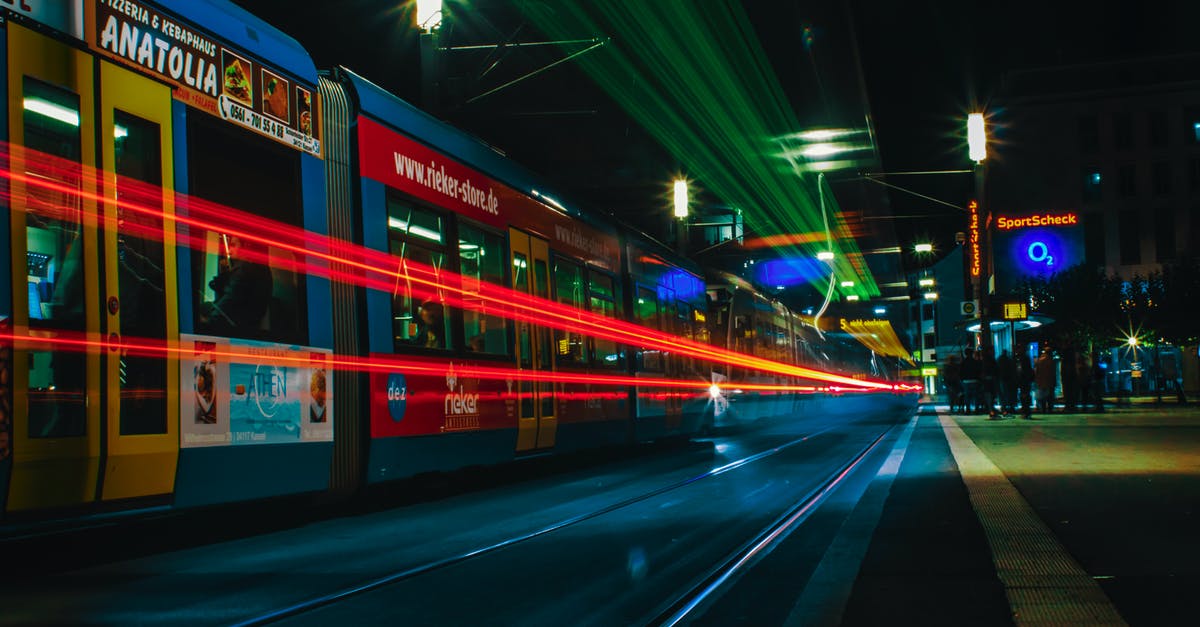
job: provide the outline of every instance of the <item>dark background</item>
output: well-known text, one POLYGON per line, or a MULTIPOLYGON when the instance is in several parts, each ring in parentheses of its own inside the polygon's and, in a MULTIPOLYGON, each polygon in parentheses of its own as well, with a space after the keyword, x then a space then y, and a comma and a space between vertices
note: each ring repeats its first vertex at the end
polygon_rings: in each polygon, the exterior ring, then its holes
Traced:
MULTIPOLYGON (((886 172, 968 169, 965 142, 965 115, 981 108, 1002 121, 996 100, 1006 71, 1200 51, 1200 2, 1106 4, 1077 2, 970 3, 930 0, 910 2, 745 0, 744 7, 801 122, 818 124, 823 112, 833 117, 846 110, 860 110, 861 102, 846 102, 846 90, 833 90, 828 81, 852 81, 861 67, 862 81, 855 95, 866 96, 882 162, 873 168, 886 172), (805 25, 815 34, 811 50, 805 50, 799 41, 805 25), (837 102, 828 102, 827 92, 837 91, 837 102)), ((573 200, 635 223, 656 236, 670 219, 661 215, 662 188, 680 166, 570 61, 469 106, 462 101, 561 58, 563 52, 546 46, 509 52, 491 71, 484 71, 496 58, 487 51, 456 54, 448 64, 439 116, 492 144, 569 192, 573 200)), ((421 103, 420 55, 411 2, 392 0, 299 1, 295 0, 235 0, 238 4, 296 38, 312 54, 319 69, 342 64, 411 102, 421 103)), ((444 0, 453 26, 443 31, 443 42, 452 45, 545 40, 507 0, 444 0)), ((933 241, 938 251, 947 252, 965 221, 961 212, 902 192, 890 193, 897 239, 908 248, 915 241, 933 241)), ((892 176, 888 181, 956 205, 965 205, 973 190, 970 175, 892 176)), ((995 145, 994 158, 1003 159, 1003 145, 995 145)), ((908 255, 908 265, 928 262, 908 255)), ((1002 141, 1004 128, 994 128, 995 135, 1002 141)))

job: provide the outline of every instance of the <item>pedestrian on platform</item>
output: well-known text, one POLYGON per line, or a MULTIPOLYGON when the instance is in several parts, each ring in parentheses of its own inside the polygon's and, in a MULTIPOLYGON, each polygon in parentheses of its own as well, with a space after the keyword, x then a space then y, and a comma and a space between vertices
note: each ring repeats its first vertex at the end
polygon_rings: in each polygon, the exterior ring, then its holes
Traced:
POLYGON ((961 369, 964 395, 963 414, 969 414, 979 410, 981 404, 978 400, 982 362, 975 358, 975 351, 971 348, 965 348, 964 357, 961 369))
POLYGON ((1017 378, 1023 418, 1028 419, 1032 419, 1032 386, 1035 379, 1035 375, 1033 366, 1029 359, 1027 349, 1023 348, 1016 358, 1017 368, 1017 378))
POLYGON ((1002 414, 1015 414, 1017 391, 1017 366, 1015 361, 1007 350, 1003 350, 997 361, 997 371, 1000 394, 1000 406, 1002 414))
POLYGON ((1060 377, 1064 399, 1064 413, 1072 413, 1076 411, 1080 389, 1075 366, 1076 361, 1075 357, 1077 353, 1073 344, 1066 344, 1060 354, 1060 360, 1061 368, 1060 377))
POLYGON ((1052 413, 1054 397, 1054 391, 1057 383, 1056 366, 1049 350, 1044 350, 1038 358, 1034 368, 1039 413, 1052 413))
POLYGON ((963 390, 961 366, 961 360, 959 356, 955 354, 950 354, 944 367, 943 374, 951 413, 962 412, 963 394, 963 390))
POLYGON ((1084 351, 1080 351, 1076 353, 1074 366, 1075 372, 1075 376, 1079 390, 1079 408, 1086 412, 1092 401, 1092 381, 1091 362, 1088 354, 1084 351))

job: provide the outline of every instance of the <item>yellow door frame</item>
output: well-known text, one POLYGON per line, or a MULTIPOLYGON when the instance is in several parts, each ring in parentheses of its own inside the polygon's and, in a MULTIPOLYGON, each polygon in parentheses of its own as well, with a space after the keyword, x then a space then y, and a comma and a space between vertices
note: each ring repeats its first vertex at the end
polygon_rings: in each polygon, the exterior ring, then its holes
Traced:
MULTIPOLYGON (((159 125, 162 187, 164 287, 166 303, 166 340, 170 346, 178 337, 177 260, 175 254, 172 95, 168 86, 102 60, 100 64, 100 130, 104 188, 103 228, 105 279, 105 301, 119 297, 118 220, 114 109, 118 109, 159 125)), ((120 351, 109 351, 106 355, 106 388, 107 442, 101 498, 106 500, 173 493, 179 450, 179 410, 180 369, 177 353, 168 352, 166 362, 166 432, 161 434, 122 435, 120 431, 121 418, 120 351)), ((110 334, 120 329, 121 304, 118 299, 116 308, 104 307, 110 334)))
MULTIPOLYGON (((8 511, 32 510, 83 504, 95 500, 101 455, 99 351, 90 348, 86 354, 86 415, 84 436, 51 438, 31 437, 29 430, 29 364, 22 354, 14 355, 13 382, 14 393, 13 462, 7 506, 8 511)), ((24 144, 24 78, 30 77, 74 92, 79 98, 79 118, 81 161, 85 176, 81 176, 82 236, 84 267, 86 340, 94 347, 100 340, 97 268, 98 251, 95 177, 86 175, 96 164, 93 56, 9 21, 7 27, 9 135, 14 145, 24 144)), ((11 260, 14 285, 26 285, 28 275, 25 206, 27 187, 21 180, 11 180, 11 260)), ((13 329, 18 337, 30 334, 27 290, 13 289, 13 329)), ((15 173, 24 172, 26 162, 20 149, 11 150, 10 169, 15 173)))
MULTIPOLYGON (((518 383, 518 390, 524 395, 528 389, 532 396, 532 415, 524 415, 521 399, 517 402, 518 433, 516 451, 523 451, 548 448, 554 445, 557 425, 555 383, 538 381, 530 385, 518 383), (543 403, 544 397, 549 397, 545 409, 543 403)), ((526 272, 525 292, 532 296, 539 295, 535 265, 540 261, 546 270, 540 293, 549 299, 549 247, 546 241, 510 227, 510 261, 514 266, 514 271, 526 272), (518 254, 525 260, 525 267, 517 267, 518 254)), ((549 337, 550 330, 534 324, 526 318, 516 320, 516 366, 519 372, 523 369, 522 360, 527 356, 532 372, 551 372, 555 369, 552 351, 547 355, 543 355, 542 340, 549 337), (525 355, 521 342, 521 334, 528 332, 530 356, 525 355), (543 357, 548 358, 549 367, 543 367, 538 364, 543 357)), ((520 289, 514 276, 513 289, 520 289)))

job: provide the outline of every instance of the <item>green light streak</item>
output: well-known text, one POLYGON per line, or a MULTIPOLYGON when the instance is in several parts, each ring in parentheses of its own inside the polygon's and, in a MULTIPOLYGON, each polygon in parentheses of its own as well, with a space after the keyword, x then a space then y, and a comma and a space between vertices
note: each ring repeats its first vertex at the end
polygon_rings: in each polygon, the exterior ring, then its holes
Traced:
MULTIPOLYGON (((739 2, 724 0, 608 0, 556 3, 518 0, 522 12, 546 34, 557 39, 613 35, 611 44, 578 60, 583 70, 688 169, 687 176, 717 194, 726 204, 743 208, 747 222, 764 234, 825 233, 814 170, 779 156, 797 145, 782 145, 777 138, 791 138, 803 131, 739 2)), ((855 288, 841 291, 841 297, 854 293, 865 299, 881 294, 826 182, 825 201, 833 241, 794 245, 778 250, 779 256, 815 256, 819 250, 834 250, 833 266, 838 280, 854 280, 855 288)), ((823 292, 828 276, 813 282, 823 292)), ((804 53, 798 41, 796 55, 804 53)))

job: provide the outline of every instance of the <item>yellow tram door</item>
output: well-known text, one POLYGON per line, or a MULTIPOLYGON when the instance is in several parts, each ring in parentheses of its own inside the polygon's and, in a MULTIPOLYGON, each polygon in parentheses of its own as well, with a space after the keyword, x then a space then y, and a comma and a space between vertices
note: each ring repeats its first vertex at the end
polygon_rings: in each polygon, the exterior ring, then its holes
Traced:
POLYGON ((69 507, 94 501, 97 497, 101 452, 100 375, 97 230, 96 131, 92 56, 11 22, 7 23, 9 163, 12 172, 10 218, 14 333, 31 339, 16 346, 12 382, 14 391, 12 465, 6 510, 13 512, 69 507))
POLYGON ((104 401, 106 453, 103 466, 101 499, 108 500, 168 494, 172 493, 179 450, 179 366, 176 354, 168 351, 178 334, 173 181, 171 91, 167 86, 104 61, 100 65, 100 139, 103 170, 101 223, 104 281, 101 292, 103 329, 109 340, 122 339, 131 348, 104 352, 104 401))
MULTIPOLYGON (((517 452, 548 448, 554 446, 557 423, 555 389, 553 381, 519 381, 517 452)), ((549 249, 546 241, 510 228, 510 238, 513 284, 514 290, 549 300, 549 249)), ((553 371, 552 330, 531 323, 527 316, 519 315, 516 324, 517 367, 520 373, 549 373, 553 371)))

